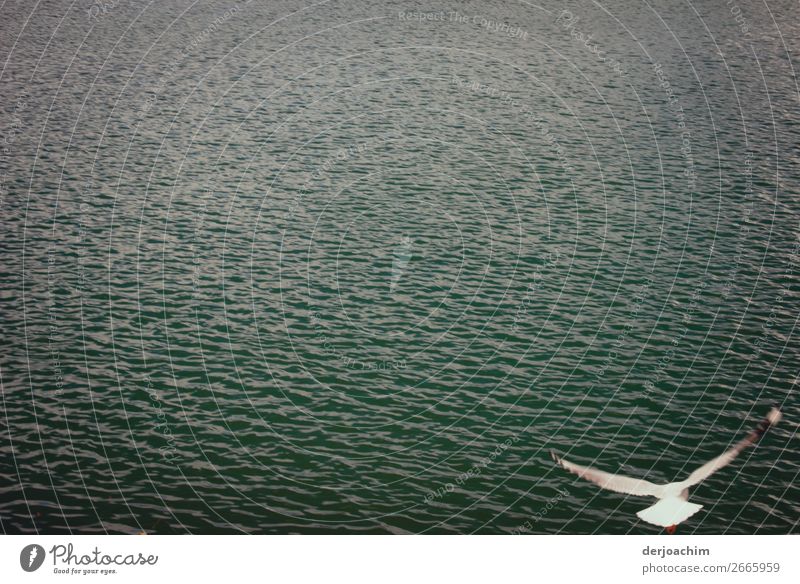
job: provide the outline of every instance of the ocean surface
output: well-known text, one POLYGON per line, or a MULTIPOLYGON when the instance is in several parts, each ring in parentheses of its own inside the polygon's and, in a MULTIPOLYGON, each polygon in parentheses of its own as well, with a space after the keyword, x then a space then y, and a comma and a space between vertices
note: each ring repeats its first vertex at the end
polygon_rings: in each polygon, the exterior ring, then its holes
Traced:
POLYGON ((785 418, 757 444, 691 492, 704 509, 679 527, 678 534, 781 534, 798 532, 800 509, 798 421, 800 270, 800 115, 796 64, 800 42, 800 7, 790 0, 544 2, 166 1, 5 1, 0 7, 0 111, 2 132, 0 222, 0 525, 4 533, 232 533, 653 534, 662 532, 634 515, 654 501, 603 491, 555 466, 550 450, 578 463, 663 483, 681 478, 743 437, 775 403, 785 418))

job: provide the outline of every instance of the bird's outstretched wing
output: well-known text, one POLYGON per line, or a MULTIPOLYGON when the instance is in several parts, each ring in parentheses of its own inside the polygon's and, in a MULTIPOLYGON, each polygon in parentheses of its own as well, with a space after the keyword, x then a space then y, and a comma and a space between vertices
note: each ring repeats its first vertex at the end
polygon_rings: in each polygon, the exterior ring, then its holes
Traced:
POLYGON ((767 430, 771 426, 776 424, 781 418, 781 412, 776 408, 772 408, 765 418, 759 423, 755 430, 751 432, 742 440, 737 443, 734 447, 717 457, 708 462, 690 474, 688 478, 680 484, 687 488, 697 484, 704 480, 718 470, 730 463, 743 450, 749 446, 755 444, 767 430))
POLYGON ((581 466, 564 460, 551 451, 551 456, 556 463, 568 471, 594 483, 605 489, 613 491, 632 495, 662 497, 664 487, 645 480, 616 475, 588 467, 581 466))

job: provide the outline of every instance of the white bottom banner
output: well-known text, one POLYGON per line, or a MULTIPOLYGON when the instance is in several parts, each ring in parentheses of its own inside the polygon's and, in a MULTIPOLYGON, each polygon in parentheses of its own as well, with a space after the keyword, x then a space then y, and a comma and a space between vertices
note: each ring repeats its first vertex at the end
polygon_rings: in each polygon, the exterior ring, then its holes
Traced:
POLYGON ((594 536, 151 536, 5 536, 0 539, 0 581, 9 582, 69 581, 74 582, 139 582, 153 579, 158 582, 189 577, 223 579, 227 582, 249 581, 284 582, 400 583, 417 582, 537 582, 555 578, 571 581, 586 578, 623 582, 675 579, 708 582, 800 582, 799 560, 796 536, 594 536))

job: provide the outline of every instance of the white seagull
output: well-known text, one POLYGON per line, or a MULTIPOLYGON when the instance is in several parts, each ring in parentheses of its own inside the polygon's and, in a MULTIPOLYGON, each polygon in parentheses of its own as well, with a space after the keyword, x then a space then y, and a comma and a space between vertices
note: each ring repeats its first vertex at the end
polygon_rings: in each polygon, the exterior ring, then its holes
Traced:
POLYGON ((674 533, 677 525, 690 517, 700 510, 703 506, 688 502, 689 488, 703 481, 715 472, 728 464, 744 449, 757 442, 770 426, 777 424, 781 417, 781 412, 776 408, 772 408, 765 418, 759 423, 757 427, 731 449, 703 465, 692 473, 683 481, 660 485, 645 480, 616 475, 569 462, 550 451, 555 462, 571 473, 595 483, 602 488, 621 493, 640 496, 651 496, 660 499, 657 503, 637 513, 638 518, 649 523, 664 527, 669 534, 674 533))

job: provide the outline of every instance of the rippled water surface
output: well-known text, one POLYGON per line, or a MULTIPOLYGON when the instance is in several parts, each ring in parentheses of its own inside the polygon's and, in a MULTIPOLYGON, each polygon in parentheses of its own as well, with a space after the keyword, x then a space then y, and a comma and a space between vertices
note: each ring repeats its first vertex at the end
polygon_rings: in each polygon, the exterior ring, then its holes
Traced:
POLYGON ((745 435, 773 403, 783 406, 784 422, 691 494, 705 508, 679 528, 684 533, 786 533, 798 531, 800 450, 796 437, 800 271, 800 116, 795 68, 800 10, 795 2, 611 2, 578 4, 509 2, 238 2, 70 2, 3 3, 0 31, 3 138, 0 252, 0 524, 5 532, 246 533, 659 533, 634 515, 653 501, 602 491, 553 466, 551 448, 576 462, 665 483, 683 476, 745 435))

